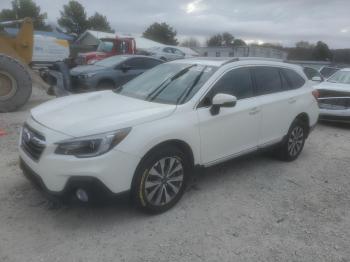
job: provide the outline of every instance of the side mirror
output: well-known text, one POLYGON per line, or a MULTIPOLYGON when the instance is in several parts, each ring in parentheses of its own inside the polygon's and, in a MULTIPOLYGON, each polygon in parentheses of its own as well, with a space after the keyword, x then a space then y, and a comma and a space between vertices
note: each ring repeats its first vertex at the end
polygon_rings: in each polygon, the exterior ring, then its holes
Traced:
POLYGON ((319 76, 314 76, 314 78, 313 76, 311 80, 317 82, 321 82, 324 80, 319 76))
POLYGON ((131 66, 126 64, 122 64, 120 67, 120 69, 124 72, 126 72, 130 70, 131 69, 133 68, 131 66))
POLYGON ((220 93, 214 96, 212 100, 212 105, 210 109, 210 111, 212 115, 216 115, 220 112, 220 108, 223 107, 233 107, 236 105, 237 101, 237 97, 234 97, 236 96, 220 93))

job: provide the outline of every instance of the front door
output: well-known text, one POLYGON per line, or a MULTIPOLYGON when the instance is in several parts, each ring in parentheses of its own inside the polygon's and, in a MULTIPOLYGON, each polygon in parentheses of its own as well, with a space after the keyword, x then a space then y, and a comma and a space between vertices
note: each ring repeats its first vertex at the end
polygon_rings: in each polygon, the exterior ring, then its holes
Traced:
POLYGON ((200 104, 197 110, 199 121, 199 126, 201 141, 201 153, 202 163, 205 165, 213 164, 235 156, 236 155, 256 149, 258 141, 261 119, 260 108, 253 94, 252 80, 249 68, 237 68, 227 72, 219 79, 200 104), (217 115, 212 115, 210 111, 210 101, 218 93, 230 94, 236 96, 238 100, 234 107, 222 107, 217 115))

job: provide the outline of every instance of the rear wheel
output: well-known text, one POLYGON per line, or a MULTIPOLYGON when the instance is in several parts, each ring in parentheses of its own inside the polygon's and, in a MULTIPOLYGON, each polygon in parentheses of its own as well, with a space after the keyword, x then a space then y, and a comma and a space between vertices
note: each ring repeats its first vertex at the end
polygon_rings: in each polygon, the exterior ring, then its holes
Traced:
POLYGON ((159 213, 164 212, 171 208, 179 201, 183 194, 188 180, 188 173, 190 169, 190 165, 186 159, 185 154, 175 147, 171 146, 166 146, 166 147, 156 150, 143 160, 136 172, 132 190, 132 196, 138 207, 143 211, 150 213, 159 213))
POLYGON ((17 60, 8 56, 4 55, 0 55, 0 112, 10 112, 15 110, 25 104, 28 100, 31 94, 32 90, 32 83, 31 78, 28 72, 24 66, 17 60))
POLYGON ((298 157, 302 151, 305 143, 305 141, 307 134, 307 129, 304 122, 297 119, 292 124, 286 137, 283 141, 277 153, 279 157, 283 160, 288 161, 292 161, 298 158, 298 157))

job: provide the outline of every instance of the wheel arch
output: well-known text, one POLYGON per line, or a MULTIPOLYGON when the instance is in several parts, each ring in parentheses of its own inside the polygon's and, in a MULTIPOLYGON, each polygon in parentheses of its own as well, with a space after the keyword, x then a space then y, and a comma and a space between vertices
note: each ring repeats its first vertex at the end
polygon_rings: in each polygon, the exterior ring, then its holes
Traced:
POLYGON ((307 131, 307 136, 309 135, 310 129, 310 118, 307 113, 303 112, 296 116, 295 120, 298 120, 304 123, 307 131))
POLYGON ((131 183, 131 189, 132 191, 134 187, 135 188, 136 179, 136 175, 140 168, 143 162, 149 155, 163 147, 168 146, 174 146, 181 150, 184 153, 190 158, 190 161, 189 161, 192 166, 190 167, 193 168, 194 166, 194 155, 192 150, 189 144, 182 140, 178 139, 171 139, 159 143, 155 145, 145 153, 143 157, 140 160, 135 170, 131 183))

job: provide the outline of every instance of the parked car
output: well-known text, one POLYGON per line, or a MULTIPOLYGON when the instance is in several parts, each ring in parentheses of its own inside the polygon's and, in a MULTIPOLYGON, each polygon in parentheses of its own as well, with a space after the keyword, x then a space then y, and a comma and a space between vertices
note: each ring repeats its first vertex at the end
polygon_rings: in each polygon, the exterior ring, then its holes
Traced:
POLYGON ((47 102, 31 110, 31 114, 22 128, 19 150, 22 168, 24 172, 50 194, 61 197, 73 194, 82 201, 87 201, 92 198, 96 192, 100 195, 106 191, 109 196, 130 190, 134 201, 144 211, 156 213, 166 211, 177 203, 183 194, 193 169, 197 167, 208 167, 262 148, 273 146, 279 157, 287 161, 295 160, 301 152, 305 141, 318 119, 318 108, 314 90, 310 86, 301 67, 285 63, 260 60, 226 60, 184 59, 163 64, 148 71, 114 91, 103 91, 71 96, 47 102))
POLYGON ((316 87, 319 92, 319 96, 320 118, 322 120, 333 121, 346 122, 350 122, 350 68, 346 68, 338 71, 327 80, 316 87))
POLYGON ((321 67, 319 71, 324 78, 326 79, 330 77, 335 73, 341 69, 341 68, 333 66, 325 66, 321 67))
POLYGON ((303 69, 304 72, 310 82, 310 84, 314 86, 319 84, 319 83, 324 81, 324 77, 322 76, 320 72, 315 69, 311 67, 304 66, 303 69))
POLYGON ((164 61, 169 61, 178 59, 182 59, 186 56, 184 52, 183 53, 180 49, 170 46, 165 46, 163 47, 155 47, 151 48, 148 50, 151 56, 155 57, 164 61))
POLYGON ((164 62, 161 60, 146 56, 132 55, 120 55, 118 56, 114 56, 98 61, 91 65, 79 66, 74 68, 70 71, 72 86, 80 92, 83 90, 88 91, 95 90, 112 89, 127 82, 146 71, 164 62))

